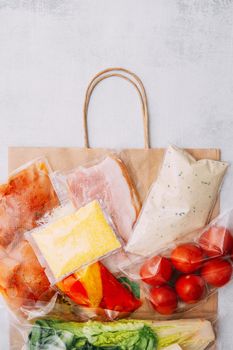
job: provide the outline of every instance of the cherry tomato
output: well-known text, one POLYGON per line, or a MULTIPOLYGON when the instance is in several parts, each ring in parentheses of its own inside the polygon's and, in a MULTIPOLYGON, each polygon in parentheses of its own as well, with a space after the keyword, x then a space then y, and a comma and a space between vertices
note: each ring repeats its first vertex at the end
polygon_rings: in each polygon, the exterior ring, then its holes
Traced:
POLYGON ((167 258, 159 256, 155 256, 144 263, 141 268, 140 273, 141 276, 143 281, 149 285, 160 286, 166 283, 170 280, 172 273, 172 265, 170 261, 167 258))
POLYGON ((176 309, 177 307, 178 299, 177 301, 177 296, 175 292, 171 287, 164 285, 165 286, 157 287, 153 287, 150 292, 150 298, 152 305, 157 312, 161 314, 168 315, 172 314, 176 309))
POLYGON ((202 248, 204 250, 205 254, 211 257, 218 257, 226 255, 230 253, 233 248, 233 238, 230 231, 227 229, 223 227, 212 226, 206 231, 202 234, 199 240, 199 244, 202 248))
POLYGON ((178 246, 172 251, 171 256, 171 260, 176 269, 181 272, 186 273, 190 273, 195 271, 200 268, 204 257, 203 254, 202 249, 197 246, 198 245, 190 244, 183 244, 178 246))
POLYGON ((187 303, 194 303, 201 299, 204 293, 205 289, 205 283, 202 277, 195 275, 189 274, 191 275, 184 275, 179 277, 175 285, 176 291, 181 300, 182 300, 187 303))
POLYGON ((223 286, 227 283, 228 283, 231 278, 232 272, 232 266, 230 262, 226 260, 220 259, 212 259, 214 260, 207 261, 203 266, 201 270, 201 274, 207 283, 215 287, 219 287, 223 286))

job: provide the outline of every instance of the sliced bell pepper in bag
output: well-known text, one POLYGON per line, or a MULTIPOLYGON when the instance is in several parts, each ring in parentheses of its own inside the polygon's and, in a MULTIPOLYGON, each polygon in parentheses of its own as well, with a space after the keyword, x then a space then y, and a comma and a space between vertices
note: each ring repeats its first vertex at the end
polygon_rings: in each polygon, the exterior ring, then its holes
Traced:
POLYGON ((103 287, 103 298, 101 302, 100 307, 121 312, 132 312, 141 306, 141 301, 138 299, 136 299, 131 291, 117 280, 108 270, 102 263, 101 265, 101 275, 103 287))
POLYGON ((58 288, 72 300, 79 305, 94 308, 99 308, 121 312, 132 312, 141 306, 141 301, 135 297, 131 291, 114 277, 102 263, 97 262, 66 278, 57 284, 58 288))
POLYGON ((100 263, 95 263, 75 274, 75 277, 79 279, 80 282, 84 287, 87 293, 89 300, 89 306, 94 308, 99 306, 103 297, 103 288, 102 284, 100 267, 100 263))
POLYGON ((78 304, 84 306, 90 306, 89 298, 85 289, 81 282, 74 276, 76 275, 70 275, 61 282, 60 282, 56 285, 68 296, 78 304))

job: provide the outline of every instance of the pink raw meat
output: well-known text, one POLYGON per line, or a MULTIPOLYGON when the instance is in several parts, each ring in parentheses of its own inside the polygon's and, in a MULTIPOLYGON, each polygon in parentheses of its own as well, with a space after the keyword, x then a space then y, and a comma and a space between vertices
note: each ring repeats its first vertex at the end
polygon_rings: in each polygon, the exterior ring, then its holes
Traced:
POLYGON ((77 208, 79 208, 85 205, 89 202, 95 199, 98 199, 103 207, 111 217, 116 227, 118 232, 125 241, 127 241, 131 234, 133 226, 137 218, 141 206, 135 189, 128 174, 126 167, 120 159, 108 156, 101 162, 96 165, 87 168, 81 167, 68 175, 67 180, 68 186, 72 196, 72 199, 77 208))

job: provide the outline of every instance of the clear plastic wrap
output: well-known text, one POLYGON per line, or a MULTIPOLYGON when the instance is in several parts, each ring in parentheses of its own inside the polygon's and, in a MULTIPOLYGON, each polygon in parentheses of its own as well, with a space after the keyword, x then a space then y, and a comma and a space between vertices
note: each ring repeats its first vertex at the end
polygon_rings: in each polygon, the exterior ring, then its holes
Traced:
POLYGON ((48 278, 52 285, 53 285, 81 268, 99 260, 100 259, 113 253, 121 248, 121 243, 107 215, 102 209, 100 204, 96 199, 88 204, 73 212, 67 215, 59 217, 59 215, 53 214, 51 222, 49 221, 45 224, 31 231, 26 233, 25 237, 28 239, 36 254, 39 261, 44 268, 48 278))
POLYGON ((186 234, 202 227, 207 223, 217 198, 223 178, 228 166, 227 163, 223 162, 204 159, 198 161, 187 152, 174 146, 169 146, 166 152, 158 177, 153 184, 146 200, 143 205, 139 218, 134 228, 133 233, 126 247, 126 251, 130 253, 145 256, 164 248, 173 241, 180 238, 186 234))
POLYGON ((24 338, 24 345, 22 350, 30 349, 33 350, 37 349, 44 350, 51 349, 82 350, 86 349, 93 350, 109 349, 114 350, 174 350, 178 349, 187 350, 207 350, 215 343, 215 336, 213 326, 208 320, 200 319, 191 319, 171 321, 155 321, 133 320, 129 319, 120 321, 108 322, 97 322, 90 321, 86 323, 80 323, 56 319, 39 319, 33 325, 22 327, 21 333, 24 338))
POLYGON ((217 217, 211 223, 201 230, 191 233, 183 239, 174 242, 165 249, 160 250, 157 255, 152 255, 147 257, 129 256, 127 264, 121 266, 122 270, 129 278, 139 283, 146 297, 151 302, 151 308, 157 313, 165 315, 179 314, 197 307, 201 303, 205 302, 211 295, 231 281, 233 269, 232 267, 233 245, 233 209, 217 217))
POLYGON ((7 183, 0 185, 0 246, 1 250, 5 250, 14 243, 20 241, 23 237, 23 233, 37 226, 37 221, 48 212, 59 204, 56 194, 49 178, 50 166, 45 158, 39 158, 29 163, 28 163, 16 170, 10 175, 7 183))
POLYGON ((16 313, 23 314, 23 309, 29 307, 33 308, 36 305, 37 301, 46 302, 50 299, 54 292, 50 288, 49 282, 32 249, 28 243, 24 238, 24 232, 33 228, 37 225, 37 221, 44 215, 60 204, 56 195, 49 177, 50 168, 46 158, 39 158, 19 168, 11 174, 7 183, 0 186, 0 286, 0 291, 3 295, 10 309, 16 313))
POLYGON ((75 303, 81 307, 84 315, 85 309, 87 315, 93 313, 91 318, 108 319, 115 319, 124 317, 133 312, 140 307, 142 303, 140 299, 140 288, 138 284, 130 280, 121 274, 116 275, 114 276, 101 262, 97 262, 67 277, 57 284, 58 289, 66 296, 67 296, 75 303))
POLYGON ((94 200, 100 201, 101 205, 110 216, 119 234, 124 241, 127 242, 132 232, 133 226, 139 214, 141 207, 139 197, 127 170, 126 166, 120 158, 112 154, 96 162, 72 170, 64 173, 58 172, 52 175, 52 179, 60 199, 64 201, 67 196, 66 189, 68 190, 68 193, 76 208, 80 208, 94 200))

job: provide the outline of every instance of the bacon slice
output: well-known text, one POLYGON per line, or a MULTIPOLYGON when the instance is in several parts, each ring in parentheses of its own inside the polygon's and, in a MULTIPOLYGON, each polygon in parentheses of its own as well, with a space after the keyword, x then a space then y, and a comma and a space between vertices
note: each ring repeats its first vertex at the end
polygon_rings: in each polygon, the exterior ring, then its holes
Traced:
POLYGON ((90 167, 80 167, 67 175, 67 182, 73 201, 77 208, 79 208, 96 199, 99 200, 102 206, 111 217, 116 227, 118 232, 125 241, 127 241, 131 234, 133 226, 139 213, 141 206, 139 198, 123 162, 118 158, 107 156, 102 162, 90 167))

